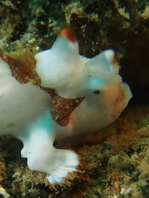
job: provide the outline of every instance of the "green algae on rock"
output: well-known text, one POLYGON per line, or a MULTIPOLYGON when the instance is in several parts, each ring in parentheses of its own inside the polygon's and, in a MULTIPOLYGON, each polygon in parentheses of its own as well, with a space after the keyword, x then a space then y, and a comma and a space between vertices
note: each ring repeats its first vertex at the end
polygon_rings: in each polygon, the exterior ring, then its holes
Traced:
POLYGON ((29 48, 35 51, 47 49, 51 46, 59 29, 66 25, 70 25, 76 33, 81 47, 80 50, 81 54, 90 57, 92 57, 104 49, 111 48, 116 51, 122 66, 123 66, 121 71, 124 77, 131 86, 135 95, 133 102, 143 103, 147 103, 147 97, 144 96, 145 89, 149 87, 148 77, 149 67, 147 67, 148 57, 148 45, 149 40, 148 36, 149 28, 148 22, 149 14, 149 5, 148 1, 138 0, 118 1, 120 0, 107 0, 103 1, 99 0, 91 1, 92 0, 87 1, 83 0, 77 1, 68 0, 64 2, 60 1, 52 1, 47 0, 41 1, 36 1, 2 0, 0 3, 0 51, 6 52, 10 52, 18 50, 21 48, 29 48))

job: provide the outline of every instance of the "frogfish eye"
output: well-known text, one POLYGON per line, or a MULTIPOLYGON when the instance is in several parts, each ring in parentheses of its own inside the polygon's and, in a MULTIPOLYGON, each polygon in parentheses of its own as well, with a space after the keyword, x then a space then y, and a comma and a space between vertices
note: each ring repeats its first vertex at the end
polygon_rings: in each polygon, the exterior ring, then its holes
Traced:
POLYGON ((98 90, 94 90, 94 92, 92 93, 96 94, 100 94, 100 91, 98 90))

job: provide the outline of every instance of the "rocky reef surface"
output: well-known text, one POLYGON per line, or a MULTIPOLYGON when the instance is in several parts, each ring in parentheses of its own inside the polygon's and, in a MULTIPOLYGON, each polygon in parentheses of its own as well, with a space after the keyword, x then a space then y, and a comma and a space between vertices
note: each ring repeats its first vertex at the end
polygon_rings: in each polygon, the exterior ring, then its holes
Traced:
POLYGON ((72 144, 70 140, 63 142, 62 148, 73 148, 78 154, 80 158, 80 165, 77 172, 71 173, 64 181, 64 183, 50 185, 45 178, 45 174, 29 170, 24 159, 20 158, 20 149, 22 148, 22 144, 17 140, 11 137, 4 137, 0 139, 0 193, 1 197, 9 198, 10 197, 28 197, 33 198, 37 197, 50 198, 56 198, 60 197, 63 198, 70 197, 74 198, 78 197, 83 198, 110 198, 114 197, 121 198, 128 198, 132 197, 137 198, 147 198, 149 191, 149 146, 148 148, 149 141, 149 137, 148 133, 149 129, 149 106, 147 107, 129 107, 116 122, 97 133, 85 135, 87 137, 81 137, 79 142, 77 138, 72 144))
POLYGON ((80 53, 88 57, 92 57, 105 49, 111 48, 115 50, 121 66, 121 74, 123 78, 130 86, 134 96, 129 106, 115 123, 95 134, 89 134, 76 140, 71 143, 64 142, 58 147, 75 149, 80 157, 81 162, 77 172, 70 174, 65 180, 64 184, 49 185, 43 173, 35 172, 29 170, 26 164, 26 160, 20 158, 20 152, 22 145, 19 141, 9 136, 0 138, 0 197, 9 198, 21 197, 62 198, 70 197, 91 198, 115 198, 147 198, 149 194, 149 152, 148 148, 149 140, 149 77, 149 52, 148 48, 149 38, 149 2, 142 0, 129 0, 125 1, 115 0, 98 0, 90 1, 80 0, 76 1, 68 0, 64 1, 58 0, 0 0, 0 52, 6 53, 17 52, 26 49, 33 53, 50 48, 57 35, 60 27, 71 26, 76 33, 80 48, 80 53))

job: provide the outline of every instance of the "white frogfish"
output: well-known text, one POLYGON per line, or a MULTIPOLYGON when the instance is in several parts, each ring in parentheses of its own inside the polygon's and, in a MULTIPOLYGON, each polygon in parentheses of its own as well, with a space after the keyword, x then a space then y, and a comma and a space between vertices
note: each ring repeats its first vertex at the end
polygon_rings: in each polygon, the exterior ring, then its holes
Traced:
POLYGON ((12 135, 19 139, 23 142, 23 148, 21 152, 21 156, 27 159, 28 166, 31 170, 40 171, 47 173, 47 178, 51 184, 58 183, 63 181, 63 177, 67 176, 68 172, 77 170, 79 162, 79 156, 73 151, 53 148, 53 143, 57 135, 70 135, 74 136, 82 133, 95 132, 116 120, 117 118, 127 105, 132 95, 128 85, 122 82, 122 79, 119 74, 119 67, 114 54, 113 50, 106 50, 92 58, 87 58, 79 54, 78 42, 69 27, 61 30, 59 35, 51 49, 40 52, 28 59, 28 54, 25 55, 25 60, 20 56, 13 56, 0 53, 0 135, 12 135))

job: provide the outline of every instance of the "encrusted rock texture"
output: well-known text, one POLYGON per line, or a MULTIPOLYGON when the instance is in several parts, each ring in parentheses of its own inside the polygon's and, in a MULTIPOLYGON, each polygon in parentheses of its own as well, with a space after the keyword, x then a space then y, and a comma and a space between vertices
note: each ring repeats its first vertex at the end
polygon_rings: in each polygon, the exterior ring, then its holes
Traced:
POLYGON ((129 105, 116 122, 97 133, 87 135, 71 141, 60 143, 59 147, 75 150, 80 157, 80 165, 77 172, 72 173, 65 179, 64 183, 54 185, 50 185, 46 179, 45 174, 37 172, 30 171, 27 166, 26 160, 20 157, 20 151, 22 147, 22 143, 14 138, 9 136, 0 138, 0 197, 5 198, 34 198, 38 197, 43 198, 68 198, 66 197, 76 198, 148 198, 149 194, 149 90, 149 52, 148 48, 149 38, 149 2, 145 0, 93 0, 81 0, 75 1, 69 0, 63 1, 59 0, 0 0, 0 52, 6 53, 19 52, 24 49, 26 49, 33 53, 50 48, 57 35, 59 30, 63 27, 70 26, 76 34, 80 48, 80 54, 88 57, 92 57, 105 49, 114 49, 121 67, 120 72, 124 80, 129 84, 133 94, 134 95, 129 105))

